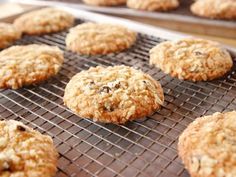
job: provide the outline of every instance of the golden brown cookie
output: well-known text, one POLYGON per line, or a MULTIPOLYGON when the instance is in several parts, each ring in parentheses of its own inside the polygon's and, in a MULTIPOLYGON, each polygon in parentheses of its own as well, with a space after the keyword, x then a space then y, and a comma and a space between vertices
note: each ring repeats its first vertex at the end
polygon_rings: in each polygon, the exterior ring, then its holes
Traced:
POLYGON ((191 11, 196 15, 209 18, 224 19, 236 19, 236 1, 234 0, 197 0, 191 7, 191 11))
POLYGON ((150 64, 154 65, 173 77, 176 77, 182 80, 200 81, 204 81, 211 80, 221 77, 227 73, 233 67, 233 62, 230 54, 217 43, 208 40, 193 38, 187 38, 177 41, 169 41, 158 44, 157 46, 150 50, 150 64))
POLYGON ((127 5, 129 8, 142 10, 151 11, 166 11, 170 10, 175 9, 179 6, 179 1, 177 0, 127 0, 127 5))
POLYGON ((187 127, 179 138, 178 148, 180 157, 181 157, 186 168, 189 172, 192 177, 235 177, 236 175, 236 113, 234 110, 233 112, 223 113, 216 113, 212 115, 203 117, 197 119, 187 127))
POLYGON ((79 73, 74 76, 67 85, 65 90, 64 99, 65 105, 78 115, 84 118, 91 118, 96 121, 107 123, 123 124, 124 123, 139 118, 150 115, 160 108, 164 101, 164 97, 162 88, 160 84, 150 76, 139 70, 134 69, 131 67, 120 65, 122 66, 104 67, 99 66, 79 73))
POLYGON ((101 6, 112 6, 121 5, 126 3, 126 0, 83 0, 83 2, 90 5, 101 6))
POLYGON ((52 138, 48 136, 42 134, 28 127, 20 122, 12 120, 6 121, 0 121, 0 176, 3 177, 53 177, 57 170, 57 162, 58 154, 53 144, 52 138))
POLYGON ((69 50, 82 54, 91 55, 101 54, 105 54, 117 52, 130 48, 135 42, 136 40, 136 33, 122 26, 115 25, 111 24, 103 24, 89 23, 85 23, 72 28, 71 28, 69 33, 66 37, 66 45, 69 50))
POLYGON ((0 49, 1 49, 5 48, 9 46, 15 41, 21 38, 21 31, 13 26, 12 24, 4 23, 0 23, 0 49))
POLYGON ((16 89, 26 85, 34 84, 47 79, 52 76, 57 74, 64 60, 63 53, 58 47, 43 45, 31 44, 33 45, 19 46, 14 46, 4 50, 0 52, 0 88, 11 88, 16 89))
POLYGON ((54 8, 46 8, 34 11, 25 14, 21 16, 14 21, 14 24, 17 29, 21 29, 23 33, 33 35, 38 35, 50 33, 57 32, 64 30, 72 26, 74 22, 74 17, 70 14, 67 12, 54 8))

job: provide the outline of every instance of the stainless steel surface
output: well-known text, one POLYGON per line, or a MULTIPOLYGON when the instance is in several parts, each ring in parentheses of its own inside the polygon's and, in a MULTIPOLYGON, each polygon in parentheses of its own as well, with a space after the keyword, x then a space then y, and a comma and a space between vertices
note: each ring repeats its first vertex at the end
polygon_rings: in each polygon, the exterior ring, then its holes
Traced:
MULTIPOLYGON (((65 50, 65 44, 64 40, 67 32, 56 33, 56 34, 40 36, 25 36, 16 44, 27 44, 34 43, 56 45, 65 51, 65 62, 61 70, 58 75, 40 84, 17 90, 0 90, 0 116, 4 119, 12 119, 19 120, 40 131, 53 137, 56 146, 60 154, 57 177, 71 176, 88 177, 92 176, 107 177, 119 176, 122 177, 187 177, 189 176, 185 170, 178 156, 176 147, 179 135, 186 127, 191 122, 197 117, 219 111, 228 111, 236 108, 236 79, 235 66, 229 74, 221 79, 209 82, 203 82, 193 83, 172 78, 154 67, 149 66, 148 59, 149 61, 148 50, 161 41, 167 36, 155 37, 148 34, 140 33, 136 43, 130 50, 115 54, 110 54, 106 56, 93 56, 93 57, 78 55, 65 50), (92 66, 103 65, 118 65, 123 64, 136 67, 151 75, 162 84, 165 94, 165 104, 161 109, 152 116, 120 126, 116 125, 95 123, 87 119, 82 119, 75 115, 63 105, 62 97, 64 93, 64 89, 67 83, 73 75, 92 66)), ((78 19, 76 23, 81 23, 84 21, 78 19)), ((233 56, 235 63, 236 57, 233 56)), ((100 19, 93 16, 94 19, 100 19)))
POLYGON ((217 26, 226 28, 235 29, 236 29, 236 21, 219 20, 215 20, 194 16, 190 11, 190 5, 195 1, 193 0, 180 0, 181 5, 178 9, 168 12, 152 12, 142 11, 130 9, 125 6, 109 7, 99 7, 95 6, 87 5, 82 2, 82 0, 11 0, 11 1, 37 5, 52 5, 69 6, 75 8, 97 12, 98 12, 121 15, 126 15, 142 17, 147 17, 157 19, 165 20, 169 21, 184 22, 196 24, 208 25, 217 27, 217 26))

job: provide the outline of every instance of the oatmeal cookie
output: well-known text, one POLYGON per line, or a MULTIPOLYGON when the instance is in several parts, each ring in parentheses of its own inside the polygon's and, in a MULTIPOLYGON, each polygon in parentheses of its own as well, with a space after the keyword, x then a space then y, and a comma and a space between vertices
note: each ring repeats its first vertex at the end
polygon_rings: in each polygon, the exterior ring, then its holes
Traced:
POLYGON ((126 3, 126 0, 83 0, 83 2, 90 5, 101 6, 112 6, 121 5, 126 3))
POLYGON ((91 55, 101 54, 105 54, 117 52, 130 48, 135 42, 136 40, 136 33, 124 27, 116 25, 110 24, 85 23, 72 28, 66 38, 66 45, 69 50, 82 54, 91 55))
POLYGON ((192 177, 232 177, 236 176, 236 117, 236 113, 234 110, 233 112, 223 113, 216 113, 212 115, 203 117, 197 119, 187 127, 179 138, 178 148, 180 157, 181 157, 186 168, 188 170, 192 177))
POLYGON ((64 30, 72 26, 74 22, 74 17, 70 14, 67 12, 54 8, 46 8, 34 11, 24 14, 16 19, 14 22, 14 24, 17 29, 21 29, 23 33, 33 35, 38 35, 50 33, 57 32, 64 30))
POLYGON ((64 97, 64 104, 79 116, 86 118, 91 118, 96 121, 107 123, 123 124, 128 121, 150 115, 160 108, 164 101, 164 97, 162 88, 160 84, 150 76, 139 70, 134 69, 131 67, 120 65, 122 66, 106 67, 99 66, 79 73, 74 76, 66 86, 64 97))
POLYGON ((12 120, 6 121, 0 121, 0 177, 43 177, 50 177, 54 176, 57 170, 57 162, 58 154, 53 144, 52 138, 48 136, 42 134, 25 125, 20 122, 12 120))
POLYGON ((34 84, 47 79, 52 76, 57 74, 64 60, 63 53, 58 47, 43 45, 31 44, 33 45, 18 46, 14 46, 4 50, 0 52, 0 88, 10 88, 17 89, 25 85, 34 84))
POLYGON ((179 6, 179 1, 177 0, 127 0, 127 5, 129 8, 142 10, 151 11, 166 11, 170 10, 175 9, 179 6))
POLYGON ((229 19, 227 20, 236 19, 236 1, 234 0, 197 0, 191 7, 191 11, 196 15, 209 18, 224 19, 229 19))
POLYGON ((230 54, 217 43, 208 40, 192 38, 188 38, 177 41, 168 41, 157 45, 157 46, 150 50, 150 64, 154 65, 173 77, 176 77, 182 80, 200 81, 204 81, 211 80, 218 78, 226 74, 233 66, 233 62, 230 54))
POLYGON ((9 46, 15 41, 21 38, 21 31, 16 28, 11 24, 5 23, 0 23, 0 49, 1 49, 5 48, 9 46))

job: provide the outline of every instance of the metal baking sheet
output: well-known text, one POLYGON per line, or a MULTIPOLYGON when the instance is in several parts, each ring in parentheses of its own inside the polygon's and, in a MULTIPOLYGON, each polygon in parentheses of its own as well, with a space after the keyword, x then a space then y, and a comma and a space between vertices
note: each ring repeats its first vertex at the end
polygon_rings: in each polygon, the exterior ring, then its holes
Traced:
POLYGON ((147 17, 157 19, 172 21, 180 22, 184 22, 196 24, 208 25, 218 27, 216 26, 221 27, 235 29, 236 31, 236 21, 222 20, 216 20, 198 17, 193 15, 190 10, 190 5, 195 1, 193 0, 180 0, 181 5, 178 9, 168 12, 152 12, 142 11, 130 9, 125 6, 109 7, 100 7, 87 5, 82 2, 82 0, 12 0, 12 1, 24 3, 28 4, 41 5, 55 5, 68 6, 81 9, 104 13, 121 15, 125 15, 143 17, 147 17))
POLYGON ((21 45, 35 43, 42 44, 55 45, 59 47, 64 51, 65 61, 58 75, 40 84, 23 88, 18 90, 0 89, 0 117, 3 119, 13 119, 18 120, 39 131, 52 137, 60 155, 58 165, 58 171, 56 177, 132 177, 189 177, 189 175, 183 166, 180 159, 177 154, 177 147, 178 138, 182 131, 196 118, 200 116, 211 114, 217 111, 221 112, 234 110, 236 107, 236 75, 235 71, 236 67, 236 55, 232 51, 232 56, 234 60, 234 68, 228 75, 220 79, 209 82, 203 82, 193 83, 172 78, 156 68, 149 65, 149 50, 157 44, 167 39, 177 39, 182 37, 182 35, 163 30, 141 25, 133 22, 72 9, 68 8, 64 8, 77 16, 76 25, 88 21, 107 21, 129 26, 138 29, 139 34, 137 41, 133 47, 125 51, 119 53, 102 56, 85 56, 76 54, 65 49, 65 37, 68 31, 48 35, 36 36, 31 36, 25 35, 17 44, 21 45), (68 109, 63 104, 62 98, 64 94, 64 89, 71 77, 77 73, 90 67, 99 65, 108 66, 121 64, 136 67, 151 75, 152 77, 161 82, 165 95, 165 102, 163 107, 153 115, 140 120, 133 121, 125 125, 117 125, 96 123, 88 119, 83 119, 75 115, 68 109))

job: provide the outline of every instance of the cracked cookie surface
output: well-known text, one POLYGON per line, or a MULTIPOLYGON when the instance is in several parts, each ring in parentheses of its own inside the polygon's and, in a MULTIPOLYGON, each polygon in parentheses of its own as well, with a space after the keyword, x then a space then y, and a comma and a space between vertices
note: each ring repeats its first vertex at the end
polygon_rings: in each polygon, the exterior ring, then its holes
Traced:
POLYGON ((12 120, 6 121, 0 121, 0 177, 43 177, 50 177, 54 176, 57 170, 57 162, 58 154, 53 144, 52 138, 48 136, 44 135, 36 131, 20 122, 12 120))
POLYGON ((96 121, 107 123, 123 124, 128 121, 150 115, 160 108, 164 101, 164 97, 162 88, 160 84, 150 76, 139 70, 134 69, 131 67, 120 65, 122 66, 106 67, 99 66, 79 73, 74 76, 67 85, 65 90, 64 101, 65 105, 78 115, 84 118, 91 118, 96 121))
POLYGON ((54 8, 44 8, 39 10, 38 10, 27 13, 19 17, 14 21, 14 25, 17 29, 21 29, 23 33, 33 35, 38 35, 50 33, 57 32, 64 30, 70 27, 74 24, 74 16, 65 11, 54 8))
POLYGON ((166 73, 171 75, 172 77, 176 77, 182 80, 200 81, 204 81, 211 80, 221 77, 227 73, 231 69, 233 65, 233 61, 228 51, 222 48, 218 43, 207 40, 201 39, 192 38, 188 38, 177 41, 169 41, 161 43, 156 46, 150 50, 150 64, 154 65, 159 68, 166 73))
POLYGON ((126 3, 126 0, 83 0, 83 2, 90 5, 101 6, 111 6, 122 5, 126 3))
POLYGON ((188 170, 192 177, 232 177, 236 176, 236 123, 235 125, 236 117, 236 111, 225 113, 216 113, 212 115, 198 118, 186 128, 182 134, 179 138, 178 148, 179 154, 183 161, 187 170, 188 170))
POLYGON ((179 1, 177 0, 127 0, 127 6, 130 8, 142 10, 153 11, 166 11, 174 9, 178 7, 179 5, 179 1))
POLYGON ((0 23, 0 49, 1 49, 5 48, 9 46, 15 41, 21 38, 21 31, 13 26, 12 24, 4 23, 0 23))
POLYGON ((236 1, 234 0, 199 0, 197 1, 191 5, 191 11, 196 15, 209 18, 224 19, 229 19, 227 20, 236 19, 236 1))
POLYGON ((17 89, 23 86, 37 83, 45 80, 54 75, 56 75, 64 61, 63 52, 57 47, 45 45, 31 44, 33 45, 17 46, 13 46, 0 52, 0 88, 8 88, 17 89))
POLYGON ((110 24, 83 23, 73 28, 71 28, 69 33, 66 37, 66 45, 69 50, 82 54, 91 55, 112 53, 121 51, 129 48, 135 43, 137 34, 134 32, 122 26, 110 24))

